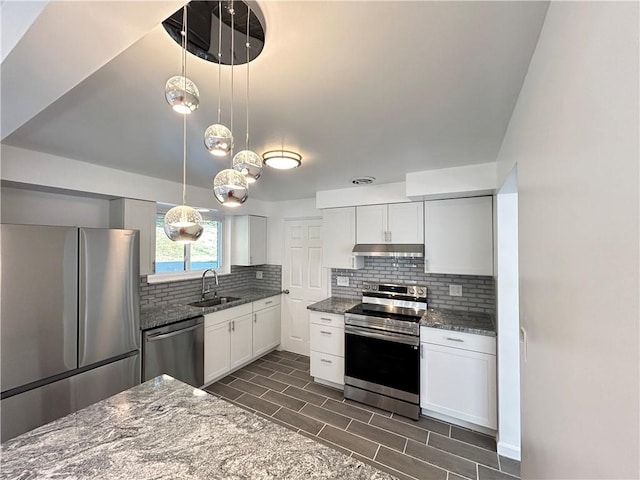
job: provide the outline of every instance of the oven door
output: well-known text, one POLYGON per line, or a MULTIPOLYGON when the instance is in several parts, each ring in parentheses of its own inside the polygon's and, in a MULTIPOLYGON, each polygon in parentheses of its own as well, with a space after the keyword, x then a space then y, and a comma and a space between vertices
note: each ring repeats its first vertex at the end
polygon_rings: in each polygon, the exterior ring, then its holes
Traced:
POLYGON ((345 324, 345 383, 360 388, 413 403, 418 403, 420 382, 419 377, 420 356, 419 349, 419 337, 375 330, 345 324))

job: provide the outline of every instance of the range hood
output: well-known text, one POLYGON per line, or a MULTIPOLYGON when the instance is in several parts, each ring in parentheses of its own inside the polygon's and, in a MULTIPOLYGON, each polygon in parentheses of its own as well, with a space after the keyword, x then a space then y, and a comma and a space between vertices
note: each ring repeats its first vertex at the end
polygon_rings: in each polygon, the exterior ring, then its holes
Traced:
POLYGON ((356 256, 394 257, 415 258, 424 258, 424 244, 385 244, 356 244, 351 252, 356 256))

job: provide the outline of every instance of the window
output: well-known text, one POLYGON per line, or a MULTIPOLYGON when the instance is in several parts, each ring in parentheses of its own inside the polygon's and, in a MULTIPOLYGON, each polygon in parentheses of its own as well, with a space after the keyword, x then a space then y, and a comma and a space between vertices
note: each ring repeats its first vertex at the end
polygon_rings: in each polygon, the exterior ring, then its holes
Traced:
POLYGON ((156 218, 156 274, 173 273, 201 270, 209 268, 219 269, 222 267, 223 223, 222 219, 213 217, 207 217, 203 214, 203 221, 204 230, 203 234, 197 242, 185 245, 172 242, 164 233, 164 213, 157 213, 156 218))

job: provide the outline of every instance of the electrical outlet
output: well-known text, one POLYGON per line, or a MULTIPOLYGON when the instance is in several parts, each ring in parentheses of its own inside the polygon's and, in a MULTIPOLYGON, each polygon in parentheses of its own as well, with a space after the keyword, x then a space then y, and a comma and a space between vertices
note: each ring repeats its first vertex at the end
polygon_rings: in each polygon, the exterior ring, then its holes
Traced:
POLYGON ((339 276, 337 278, 337 285, 340 286, 349 286, 349 277, 345 277, 339 276))
POLYGON ((263 279, 263 272, 261 271, 256 271, 256 279, 263 279))
POLYGON ((452 296, 462 296, 462 286, 460 285, 449 285, 449 295, 452 296))

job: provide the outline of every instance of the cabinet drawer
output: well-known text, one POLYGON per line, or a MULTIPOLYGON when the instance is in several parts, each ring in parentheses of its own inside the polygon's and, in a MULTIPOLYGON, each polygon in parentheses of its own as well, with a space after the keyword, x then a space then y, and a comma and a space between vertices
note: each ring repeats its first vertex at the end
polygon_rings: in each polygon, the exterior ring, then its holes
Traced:
POLYGON ((462 349, 466 350, 495 355, 496 353, 496 338, 491 336, 480 335, 442 329, 424 327, 420 327, 420 342, 427 343, 462 349))
POLYGON ((313 324, 323 325, 337 327, 344 327, 344 315, 313 311, 310 311, 310 323, 313 324))
POLYGON ((310 346, 311 350, 344 357, 344 328, 327 326, 326 325, 310 324, 310 346))
POLYGON ((311 376, 329 381, 337 384, 344 385, 344 358, 324 353, 313 351, 311 351, 310 366, 310 372, 311 376))
POLYGON ((230 308, 215 312, 205 315, 205 328, 222 323, 235 318, 246 315, 251 314, 253 310, 251 302, 240 306, 230 308))
POLYGON ((275 306, 280 305, 281 301, 281 296, 279 295, 274 296, 259 300, 253 302, 253 312, 266 308, 275 306))

